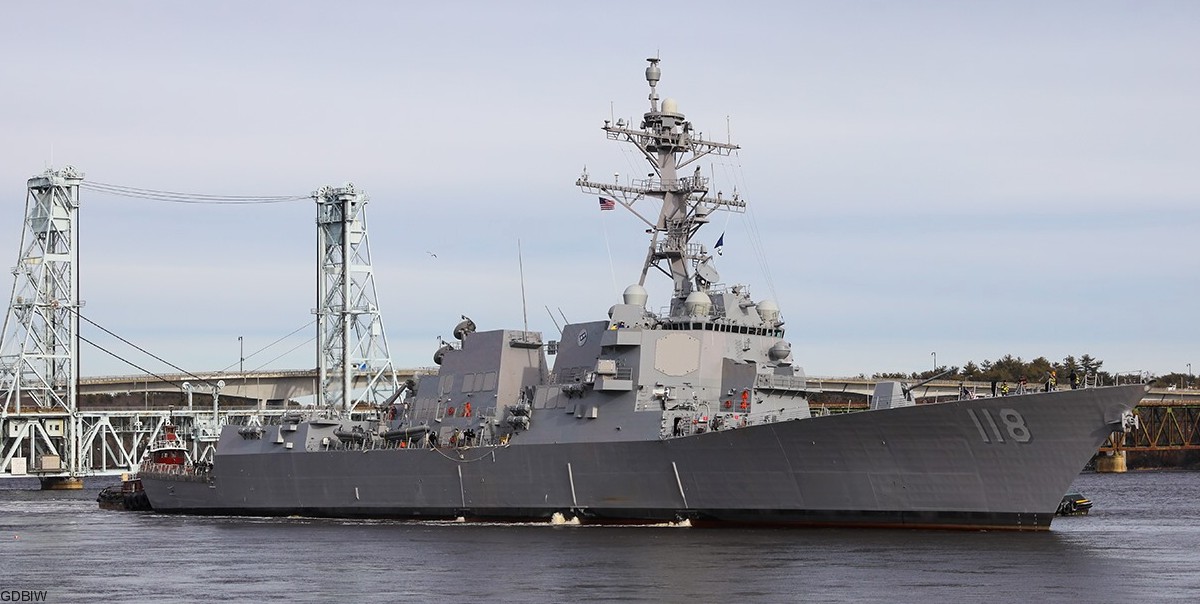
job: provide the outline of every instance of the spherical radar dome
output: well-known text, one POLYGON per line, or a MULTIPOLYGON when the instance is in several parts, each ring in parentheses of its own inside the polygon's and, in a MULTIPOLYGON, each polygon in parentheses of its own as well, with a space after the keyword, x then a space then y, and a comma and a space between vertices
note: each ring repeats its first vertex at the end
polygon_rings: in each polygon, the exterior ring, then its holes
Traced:
POLYGON ((698 291, 694 291, 689 294, 685 300, 685 309, 689 316, 707 316, 711 308, 711 300, 708 295, 703 292, 698 291))
POLYGON ((777 303, 770 299, 765 299, 758 304, 757 308, 761 318, 768 323, 775 324, 779 321, 780 309, 777 303))
POLYGON ((789 357, 791 353, 791 346, 787 341, 780 340, 771 347, 768 354, 771 359, 775 361, 781 361, 789 357))
POLYGON ((623 300, 625 304, 644 307, 648 299, 648 294, 645 288, 638 284, 632 284, 625 289, 623 295, 623 300))

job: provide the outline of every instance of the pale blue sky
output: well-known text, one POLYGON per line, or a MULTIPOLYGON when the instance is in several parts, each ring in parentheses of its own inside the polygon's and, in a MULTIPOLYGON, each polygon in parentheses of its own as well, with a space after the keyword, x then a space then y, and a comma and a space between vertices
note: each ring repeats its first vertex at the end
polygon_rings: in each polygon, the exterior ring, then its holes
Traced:
MULTIPOLYGON (((724 228, 723 282, 750 284, 756 298, 778 298, 798 361, 814 376, 913 370, 971 360, 1091 353, 1112 370, 1183 371, 1200 361, 1196 302, 1200 297, 1200 36, 1200 4, 1192 2, 447 2, 441 3, 355 2, 0 3, 0 125, 0 262, 16 263, 27 179, 50 165, 74 165, 95 182, 208 194, 253 195, 306 194, 326 184, 353 183, 372 197, 368 215, 379 293, 393 356, 400 366, 428 365, 437 343, 465 313, 485 329, 522 326, 516 240, 522 239, 530 327, 553 333, 546 306, 576 321, 600 318, 640 269, 645 240, 640 223, 624 212, 598 213, 594 199, 573 187, 578 173, 640 175, 645 169, 598 129, 609 114, 637 118, 646 108, 645 57, 662 56, 662 91, 710 138, 732 137, 744 150, 711 168, 720 189, 739 189, 753 207, 747 216, 720 217, 700 238, 711 245, 724 228), (769 288, 749 237, 757 231, 774 287, 769 288)), ((315 231, 312 202, 253 207, 178 206, 88 193, 81 214, 84 315, 189 370, 236 367, 240 335, 250 353, 310 321, 315 301, 315 231)), ((135 373, 85 346, 83 374, 135 373)), ((314 346, 306 344, 271 367, 313 367, 314 346)), ((246 362, 250 369, 303 342, 303 336, 246 362)), ((653 307, 665 305, 662 282, 651 289, 653 307)), ((162 371, 162 364, 132 354, 143 366, 162 371)), ((124 349, 86 328, 85 335, 124 349)))

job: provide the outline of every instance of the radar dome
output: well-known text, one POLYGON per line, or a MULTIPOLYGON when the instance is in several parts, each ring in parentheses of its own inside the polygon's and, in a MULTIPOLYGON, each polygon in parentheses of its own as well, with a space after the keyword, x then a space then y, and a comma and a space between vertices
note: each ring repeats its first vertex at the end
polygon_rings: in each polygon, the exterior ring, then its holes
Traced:
POLYGON ((695 317, 707 316, 711 308, 711 301, 708 295, 703 292, 698 291, 694 291, 687 296, 685 303, 685 309, 688 315, 695 317))
POLYGON ((678 104, 676 100, 668 97, 662 101, 662 113, 678 113, 678 104))
POLYGON ((791 353, 791 347, 788 342, 781 340, 777 342, 770 348, 768 353, 770 358, 774 361, 781 361, 789 357, 791 353))
POLYGON ((648 294, 645 288, 637 283, 629 286, 624 290, 623 297, 623 302, 628 305, 632 305, 644 307, 648 299, 648 294))
POLYGON ((764 322, 774 325, 778 323, 780 312, 779 306, 773 300, 765 299, 758 304, 757 307, 760 316, 764 322))

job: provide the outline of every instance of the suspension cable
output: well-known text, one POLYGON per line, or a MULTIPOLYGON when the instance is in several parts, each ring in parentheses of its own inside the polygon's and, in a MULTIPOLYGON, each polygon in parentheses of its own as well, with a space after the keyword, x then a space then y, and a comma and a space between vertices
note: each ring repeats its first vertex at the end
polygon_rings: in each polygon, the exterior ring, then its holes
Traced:
POLYGON ((260 370, 272 363, 297 350, 304 346, 309 344, 316 340, 316 336, 313 336, 290 349, 271 359, 254 369, 256 371, 260 370))
POLYGON ((159 380, 160 382, 173 385, 182 388, 182 384, 168 379, 140 366, 93 342, 82 335, 78 335, 78 338, 84 342, 122 362, 127 364, 136 369, 159 380))
MULTIPOLYGON (((304 325, 296 329, 288 334, 265 346, 253 352, 239 361, 239 363, 232 364, 221 370, 223 372, 231 370, 234 365, 239 365, 243 360, 248 360, 265 351, 314 324, 316 320, 315 318, 304 325)), ((285 355, 297 349, 294 348, 284 353, 285 355)), ((281 357, 277 357, 266 363, 268 364, 281 357)), ((305 342, 305 344, 315 339, 314 337, 305 342)), ((255 369, 256 370, 261 369, 266 364, 255 369)))
POLYGON ((147 189, 88 181, 80 183, 80 188, 117 196, 143 199, 173 203, 197 204, 238 205, 284 203, 311 199, 311 195, 253 196, 240 196, 197 194, 147 189))
POLYGON ((210 381, 200 377, 152 353, 82 315, 75 309, 68 306, 67 309, 81 319, 94 326, 113 337, 158 361, 163 363, 177 370, 181 373, 189 376, 198 381, 209 385, 213 385, 210 381))

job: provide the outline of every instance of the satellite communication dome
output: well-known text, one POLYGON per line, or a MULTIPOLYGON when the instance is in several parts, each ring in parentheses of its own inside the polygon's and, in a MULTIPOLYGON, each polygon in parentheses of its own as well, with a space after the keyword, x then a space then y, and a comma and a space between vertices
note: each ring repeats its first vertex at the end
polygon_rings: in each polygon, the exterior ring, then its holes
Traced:
POLYGON ((687 296, 685 303, 685 308, 688 315, 697 317, 700 316, 707 316, 711 307, 711 300, 708 295, 703 292, 698 291, 694 291, 687 296))
POLYGON ((676 100, 668 97, 669 98, 664 99, 662 105, 662 113, 678 113, 678 104, 676 100))
POLYGON ((644 287, 638 284, 632 284, 625 289, 623 295, 623 303, 630 305, 634 305, 644 307, 648 299, 648 294, 644 287))
POLYGON ((774 325, 778 323, 780 312, 779 306, 772 299, 765 299, 758 304, 757 308, 760 316, 764 322, 774 325))

